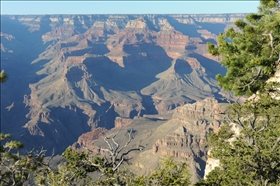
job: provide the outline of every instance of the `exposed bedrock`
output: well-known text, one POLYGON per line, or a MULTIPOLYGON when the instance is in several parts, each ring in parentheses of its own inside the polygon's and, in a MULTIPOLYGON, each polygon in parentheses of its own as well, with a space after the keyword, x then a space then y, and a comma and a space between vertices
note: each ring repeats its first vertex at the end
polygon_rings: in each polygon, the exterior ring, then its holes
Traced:
MULTIPOLYGON (((212 57, 207 53, 206 42, 214 42, 219 33, 230 27, 236 19, 243 18, 245 14, 223 14, 219 15, 59 15, 1 16, 1 66, 9 75, 9 80, 1 86, 1 132, 10 133, 17 139, 22 140, 29 147, 43 145, 51 154, 53 147, 57 153, 64 151, 66 147, 76 142, 81 135, 90 132, 99 127, 110 129, 129 125, 129 120, 147 115, 156 114, 164 115, 180 106, 210 97, 215 98, 231 97, 220 90, 215 79, 217 73, 225 73, 225 69, 218 63, 218 58, 212 57)), ((199 131, 203 124, 199 123, 194 125, 199 131)), ((169 153, 162 145, 159 151, 169 153)), ((204 138, 197 138, 198 143, 204 138)), ((194 153, 205 153, 199 150, 194 153)), ((185 135, 190 137, 189 132, 185 135)))

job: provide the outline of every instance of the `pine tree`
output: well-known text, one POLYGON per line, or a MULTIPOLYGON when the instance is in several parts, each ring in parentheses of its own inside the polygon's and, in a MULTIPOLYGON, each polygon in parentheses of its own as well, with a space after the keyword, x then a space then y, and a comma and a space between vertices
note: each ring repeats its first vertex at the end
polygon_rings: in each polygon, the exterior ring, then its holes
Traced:
POLYGON ((225 90, 230 91, 234 91, 236 95, 242 95, 246 94, 250 96, 258 91, 262 91, 266 85, 266 81, 275 74, 277 67, 279 67, 280 59, 279 53, 280 49, 280 27, 279 2, 275 0, 262 0, 259 9, 259 13, 255 14, 249 14, 246 16, 246 20, 239 20, 234 23, 238 29, 231 28, 226 31, 226 33, 220 33, 220 34, 217 40, 218 42, 217 47, 213 44, 208 43, 208 51, 213 55, 218 55, 222 57, 221 64, 227 68, 227 72, 225 76, 219 75, 216 77, 220 86, 225 90))
POLYGON ((211 149, 211 157, 219 159, 220 165, 210 172, 205 179, 195 185, 280 185, 280 101, 275 94, 279 89, 279 83, 267 81, 274 76, 277 70, 280 71, 280 11, 279 0, 261 0, 258 14, 248 14, 245 20, 240 20, 236 21, 237 30, 231 28, 224 34, 219 35, 217 46, 208 43, 209 52, 214 55, 218 55, 222 57, 221 64, 225 66, 228 70, 225 76, 217 75, 219 85, 226 90, 232 91, 237 95, 243 95, 252 96, 243 104, 236 103, 228 107, 227 115, 229 121, 216 133, 211 134, 209 141, 211 149))

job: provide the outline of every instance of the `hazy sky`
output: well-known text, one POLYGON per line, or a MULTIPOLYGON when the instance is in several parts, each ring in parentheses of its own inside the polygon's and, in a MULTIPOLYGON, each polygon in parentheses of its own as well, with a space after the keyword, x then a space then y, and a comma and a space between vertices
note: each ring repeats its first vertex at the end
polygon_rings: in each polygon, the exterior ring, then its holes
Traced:
POLYGON ((214 13, 244 13, 257 12, 257 8, 259 4, 259 1, 245 1, 241 0, 235 1, 210 1, 212 0, 204 1, 197 0, 195 1, 152 1, 43 1, 6 1, 1 0, 1 14, 14 14, 18 15, 33 14, 191 14, 214 13))

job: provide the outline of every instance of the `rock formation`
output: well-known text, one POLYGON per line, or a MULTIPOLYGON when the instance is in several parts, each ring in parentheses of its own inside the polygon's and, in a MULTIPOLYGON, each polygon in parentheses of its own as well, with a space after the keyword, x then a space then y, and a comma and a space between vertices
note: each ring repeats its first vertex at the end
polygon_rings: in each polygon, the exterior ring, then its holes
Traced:
POLYGON ((181 107, 176 108, 171 120, 159 128, 170 127, 167 125, 173 125, 171 130, 168 130, 168 132, 164 137, 157 140, 153 147, 153 153, 159 153, 162 155, 170 155, 182 159, 187 160, 191 166, 190 167, 192 173, 196 173, 192 177, 193 181, 195 181, 203 176, 207 158, 207 153, 208 149, 206 144, 207 136, 211 130, 216 132, 225 120, 224 112, 226 103, 210 98, 206 98, 205 100, 197 102, 193 104, 187 104, 181 107))
MULTIPOLYGON (((172 156, 178 161, 187 161, 189 166, 192 177, 192 181, 195 182, 204 176, 206 164, 208 148, 206 142, 206 138, 210 131, 217 131, 222 123, 225 121, 225 109, 228 104, 227 101, 214 99, 215 98, 205 98, 207 99, 191 104, 186 104, 175 109, 171 117, 164 119, 160 116, 154 115, 154 117, 136 118, 130 120, 119 118, 117 118, 118 122, 122 121, 122 128, 119 128, 106 132, 106 135, 111 136, 119 130, 119 133, 116 137, 116 142, 122 145, 126 143, 127 137, 127 133, 130 129, 134 130, 133 135, 132 142, 128 148, 134 147, 140 145, 145 147, 143 151, 130 154, 131 160, 131 165, 129 167, 134 172, 138 174, 148 174, 158 167, 158 163, 161 157, 168 156, 172 156), (124 121, 130 122, 125 126, 124 121)), ((109 148, 103 139, 105 136, 103 131, 97 130, 104 135, 100 139, 96 139, 97 134, 96 131, 82 135, 76 143, 72 147, 78 150, 84 150, 84 146, 97 154, 102 153, 98 150, 100 147, 105 148, 109 148)))
POLYGON ((201 100, 208 97, 229 97, 222 93, 215 79, 217 73, 225 73, 225 69, 217 62, 218 58, 211 57, 207 54, 206 45, 208 41, 215 42, 217 35, 239 18, 243 18, 244 14, 224 14, 222 15, 47 15, 13 16, 1 16, 1 67, 8 73, 10 78, 1 88, 2 99, 1 108, 1 123, 3 132, 12 133, 16 139, 20 139, 25 143, 27 148, 42 145, 49 150, 55 148, 57 153, 63 152, 65 148, 77 141, 81 135, 99 127, 110 129, 120 125, 120 118, 128 118, 141 117, 147 114, 165 114, 176 107, 201 100))

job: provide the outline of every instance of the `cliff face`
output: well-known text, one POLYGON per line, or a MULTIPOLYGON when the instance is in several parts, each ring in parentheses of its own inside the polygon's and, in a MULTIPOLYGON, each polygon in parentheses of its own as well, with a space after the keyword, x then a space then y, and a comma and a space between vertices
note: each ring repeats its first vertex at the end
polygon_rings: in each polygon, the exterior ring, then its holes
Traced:
POLYGON ((236 19, 245 17, 241 14, 225 14, 221 15, 77 15, 1 16, 1 67, 8 73, 10 78, 1 88, 2 99, 1 108, 1 122, 3 132, 12 133, 15 138, 20 138, 29 147, 41 145, 48 149, 55 148, 57 153, 61 152, 69 145, 77 141, 79 136, 98 127, 104 127, 108 129, 130 123, 120 118, 128 118, 141 117, 145 114, 164 114, 179 106, 209 97, 222 97, 227 95, 222 94, 215 79, 216 73, 225 73, 225 69, 217 63, 218 58, 210 57, 206 50, 206 42, 214 42, 218 34, 233 24, 236 19))
POLYGON ((106 135, 110 136, 115 135, 118 130, 120 132, 116 135, 115 140, 118 144, 123 145, 128 141, 128 132, 131 128, 133 130, 132 137, 132 141, 124 151, 133 147, 140 145, 146 148, 142 151, 129 154, 131 158, 131 165, 127 167, 137 174, 148 174, 158 167, 158 163, 161 158, 165 156, 172 156, 178 161, 187 162, 192 176, 191 179, 193 183, 201 179, 209 168, 205 170, 206 166, 206 161, 210 161, 207 156, 208 148, 206 142, 206 138, 210 131, 216 132, 225 120, 225 109, 228 104, 226 101, 212 98, 207 98, 192 104, 186 104, 175 109, 171 116, 163 118, 162 116, 154 115, 146 116, 141 118, 125 119, 117 118, 120 128, 108 131, 104 131, 97 129, 90 133, 83 134, 79 139, 77 143, 73 144, 72 147, 79 150, 83 150, 85 146, 96 153, 100 153, 99 148, 109 148, 103 139, 106 135), (98 140, 96 136, 100 137, 98 140))
MULTIPOLYGON (((187 104, 183 106, 176 109, 171 120, 173 122, 177 122, 183 125, 177 128, 173 133, 169 134, 162 139, 157 140, 156 144, 154 146, 154 153, 159 153, 157 152, 168 154, 173 153, 174 156, 179 157, 184 157, 184 154, 180 155, 180 153, 175 151, 168 152, 168 148, 169 149, 177 148, 179 151, 186 148, 191 148, 192 150, 190 153, 190 155, 200 156, 201 153, 204 157, 205 151, 206 134, 210 132, 210 130, 217 131, 224 120, 223 116, 224 110, 216 99, 208 99, 192 104, 187 104)), ((185 156, 190 157, 189 154, 185 156)))
POLYGON ((208 149, 206 143, 206 138, 210 131, 217 131, 222 123, 225 121, 224 111, 227 104, 217 100, 210 98, 208 98, 202 101, 199 101, 193 104, 187 104, 181 107, 176 108, 171 120, 158 128, 161 130, 165 130, 168 128, 168 132, 164 137, 157 140, 153 146, 153 153, 158 153, 162 155, 170 155, 181 159, 188 160, 192 174, 192 180, 196 181, 204 175, 205 165, 206 167, 207 153, 208 149), (169 128, 172 124, 172 128, 173 129, 169 128))

